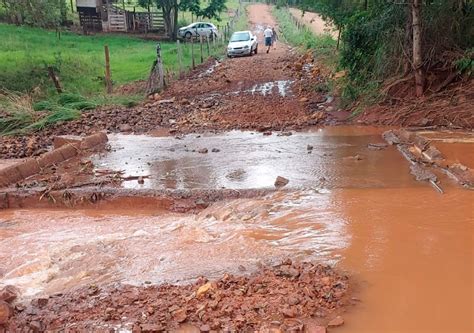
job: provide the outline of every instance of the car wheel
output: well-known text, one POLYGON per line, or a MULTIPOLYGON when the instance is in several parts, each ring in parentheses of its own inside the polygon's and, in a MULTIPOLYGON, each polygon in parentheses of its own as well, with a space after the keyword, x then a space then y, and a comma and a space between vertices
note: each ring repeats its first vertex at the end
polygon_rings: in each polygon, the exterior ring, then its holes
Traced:
POLYGON ((254 54, 257 54, 258 52, 258 46, 257 46, 254 51, 254 54))
POLYGON ((189 32, 186 32, 184 36, 185 36, 186 39, 191 39, 192 35, 192 33, 188 31, 189 32))

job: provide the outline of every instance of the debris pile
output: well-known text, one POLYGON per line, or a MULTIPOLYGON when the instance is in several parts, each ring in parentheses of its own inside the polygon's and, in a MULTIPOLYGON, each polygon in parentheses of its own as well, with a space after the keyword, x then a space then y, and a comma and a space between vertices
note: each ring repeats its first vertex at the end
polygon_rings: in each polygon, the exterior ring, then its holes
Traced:
POLYGON ((344 306, 348 304, 348 278, 335 272, 331 267, 309 263, 293 263, 289 259, 278 266, 261 268, 256 274, 248 276, 235 276, 226 274, 216 282, 201 278, 189 285, 166 285, 137 287, 125 285, 115 285, 102 288, 94 286, 45 298, 35 299, 28 306, 17 305, 7 327, 12 331, 17 331, 21 328, 29 327, 33 329, 46 330, 68 329, 82 331, 94 331, 102 329, 126 329, 136 332, 156 332, 167 331, 177 328, 184 323, 191 325, 203 332, 214 331, 263 331, 273 327, 282 331, 303 332, 306 325, 318 326, 322 333, 327 325, 342 324, 342 318, 337 317, 344 306))

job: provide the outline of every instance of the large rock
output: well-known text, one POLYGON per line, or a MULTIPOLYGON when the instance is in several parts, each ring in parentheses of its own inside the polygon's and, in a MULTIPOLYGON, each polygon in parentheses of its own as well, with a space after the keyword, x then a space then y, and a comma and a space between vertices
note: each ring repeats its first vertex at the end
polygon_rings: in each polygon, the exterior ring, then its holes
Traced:
POLYGON ((278 188, 280 188, 286 186, 289 182, 289 180, 283 177, 279 176, 278 176, 275 181, 274 186, 278 188))

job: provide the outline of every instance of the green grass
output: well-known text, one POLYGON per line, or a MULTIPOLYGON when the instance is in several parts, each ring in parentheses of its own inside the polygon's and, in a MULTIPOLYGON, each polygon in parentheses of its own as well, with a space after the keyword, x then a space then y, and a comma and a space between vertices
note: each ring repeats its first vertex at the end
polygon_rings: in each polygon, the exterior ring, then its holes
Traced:
POLYGON ((316 35, 308 28, 304 26, 300 29, 295 24, 292 14, 285 8, 279 8, 273 7, 273 13, 279 23, 283 38, 287 43, 300 48, 304 51, 309 50, 313 50, 317 56, 325 61, 333 61, 338 57, 334 57, 336 42, 329 34, 320 35, 316 35))
MULTIPOLYGON (((101 34, 93 36, 83 36, 70 33, 62 33, 59 40, 55 32, 29 27, 0 24, 0 34, 2 38, 2 48, 0 48, 0 86, 8 90, 26 93, 34 91, 37 99, 45 98, 55 94, 55 89, 47 74, 47 66, 53 66, 56 70, 64 89, 69 92, 77 93, 89 97, 96 96, 104 93, 104 71, 105 67, 104 50, 104 45, 108 45, 110 50, 112 78, 115 86, 138 80, 146 79, 156 55, 156 42, 142 40, 124 35, 101 34)), ((179 69, 179 63, 177 59, 177 44, 170 42, 161 43, 164 69, 176 73, 179 69)), ((191 45, 182 45, 183 51, 182 66, 188 68, 191 64, 191 45)), ((223 47, 219 44, 219 49, 212 49, 211 56, 222 52, 223 47)), ((198 48, 195 44, 195 55, 197 60, 198 48)))

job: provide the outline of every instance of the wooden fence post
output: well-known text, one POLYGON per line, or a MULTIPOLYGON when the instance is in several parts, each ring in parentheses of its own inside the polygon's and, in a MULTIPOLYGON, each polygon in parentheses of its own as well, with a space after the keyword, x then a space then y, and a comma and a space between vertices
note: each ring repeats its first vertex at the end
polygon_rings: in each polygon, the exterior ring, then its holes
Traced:
POLYGON ((194 50, 194 37, 192 37, 191 40, 191 49, 192 63, 192 67, 194 70, 195 66, 194 50))
POLYGON ((180 77, 182 73, 182 58, 180 42, 181 41, 177 40, 177 52, 178 58, 179 72, 178 72, 180 77))
POLYGON ((110 62, 110 57, 108 44, 104 46, 105 56, 105 80, 107 93, 112 93, 112 88, 113 90, 111 77, 110 62))
POLYGON ((207 56, 210 57, 210 48, 209 37, 206 38, 207 50, 207 56))
POLYGON ((201 34, 200 39, 200 58, 202 64, 204 62, 203 51, 203 38, 201 34))

